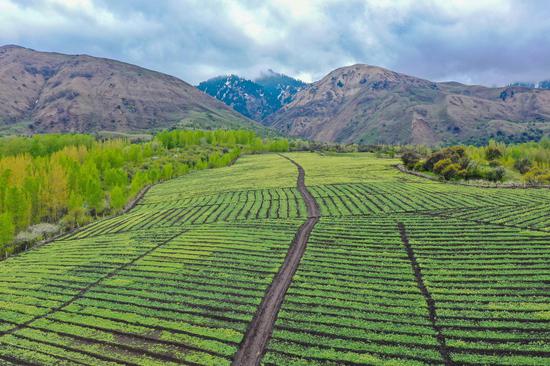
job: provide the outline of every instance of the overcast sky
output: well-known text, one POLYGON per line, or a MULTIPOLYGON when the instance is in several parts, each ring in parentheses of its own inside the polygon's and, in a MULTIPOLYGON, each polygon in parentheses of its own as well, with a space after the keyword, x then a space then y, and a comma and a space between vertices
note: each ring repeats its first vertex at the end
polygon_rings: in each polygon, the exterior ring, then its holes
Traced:
POLYGON ((316 81, 334 68, 359 63, 375 65, 437 81, 448 80, 488 85, 501 85, 520 80, 537 81, 550 78, 550 1, 522 0, 383 0, 310 0, 155 0, 0 0, 0 44, 15 44, 39 50, 78 54, 82 53, 121 60, 177 76, 193 84, 216 75, 234 73, 253 78, 268 68, 309 81, 316 81))

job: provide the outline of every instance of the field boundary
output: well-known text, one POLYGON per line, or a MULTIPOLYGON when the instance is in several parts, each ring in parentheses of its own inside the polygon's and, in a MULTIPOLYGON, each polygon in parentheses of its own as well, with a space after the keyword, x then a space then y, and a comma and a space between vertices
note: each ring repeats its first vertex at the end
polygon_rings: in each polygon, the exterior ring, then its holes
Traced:
POLYGON ((284 262, 268 288, 252 320, 249 324, 232 362, 233 366, 254 366, 259 365, 262 358, 265 353, 267 345, 272 335, 274 325, 286 294, 306 248, 309 237, 320 216, 319 206, 305 185, 305 172, 302 166, 288 157, 280 154, 281 157, 286 159, 296 166, 298 171, 297 186, 307 207, 308 217, 305 223, 300 226, 293 240, 284 262))
POLYGON ((437 323, 437 313, 435 301, 432 297, 424 282, 421 270, 411 245, 404 225, 402 222, 398 222, 398 228, 402 242, 406 250, 419 289, 425 299, 428 308, 429 318, 433 328, 436 333, 436 337, 439 347, 439 352, 445 365, 448 366, 453 365, 442 329, 437 323))

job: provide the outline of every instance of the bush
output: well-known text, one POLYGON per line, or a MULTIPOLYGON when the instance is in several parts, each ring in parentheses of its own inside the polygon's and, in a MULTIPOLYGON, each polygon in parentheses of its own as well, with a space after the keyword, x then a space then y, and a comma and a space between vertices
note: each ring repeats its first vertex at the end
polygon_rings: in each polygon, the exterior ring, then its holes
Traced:
POLYGON ((485 153, 486 159, 490 161, 493 160, 500 158, 502 155, 502 151, 498 148, 494 146, 488 146, 486 149, 485 153))
POLYGON ((57 225, 52 224, 48 223, 40 223, 29 227, 28 231, 32 233, 43 237, 47 237, 52 236, 60 231, 60 227, 57 225))
POLYGON ((485 179, 486 179, 493 182, 499 182, 503 180, 505 175, 505 169, 501 167, 499 167, 492 169, 488 170, 485 174, 485 179))
POLYGON ((525 174, 524 175, 524 181, 530 184, 550 184, 550 171, 539 168, 534 168, 530 170, 525 174))
POLYGON ((15 238, 15 242, 20 243, 33 243, 42 239, 44 237, 43 236, 35 232, 25 231, 18 233, 15 238))
POLYGON ((404 164, 407 168, 408 169, 413 169, 421 159, 422 158, 420 154, 415 151, 411 150, 407 150, 402 154, 401 159, 404 164))
MULTIPOLYGON (((459 175, 459 171, 460 172, 464 172, 464 170, 462 170, 460 165, 456 163, 455 163, 447 165, 441 172, 441 175, 445 178, 443 179, 449 180, 459 175)), ((460 173, 462 175, 465 173, 460 173)), ((442 162, 440 160, 440 162, 438 164, 442 162)))
POLYGON ((442 160, 449 159, 452 163, 456 163, 460 165, 462 169, 466 168, 469 162, 465 149, 461 146, 456 146, 443 149, 432 154, 427 158, 424 164, 423 168, 426 170, 435 172, 435 166, 438 162, 442 160))
POLYGON ((441 174, 447 166, 453 164, 451 160, 451 159, 446 158, 448 159, 443 159, 438 161, 433 167, 433 172, 438 173, 436 174, 441 174))
POLYGON ((520 172, 521 174, 525 174, 526 173, 531 169, 532 165, 531 161, 527 158, 523 158, 516 160, 514 164, 514 168, 520 172))

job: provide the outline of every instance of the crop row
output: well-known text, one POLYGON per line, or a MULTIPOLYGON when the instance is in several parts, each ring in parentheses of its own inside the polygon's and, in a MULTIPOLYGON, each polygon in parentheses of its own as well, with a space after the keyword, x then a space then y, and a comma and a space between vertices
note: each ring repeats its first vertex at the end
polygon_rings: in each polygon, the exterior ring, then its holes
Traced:
MULTIPOLYGON (((393 182, 383 183, 375 184, 341 184, 314 186, 309 188, 320 204, 321 213, 325 216, 368 215, 396 212, 431 211, 450 209, 472 208, 481 207, 485 208, 492 207, 516 207, 520 205, 534 205, 541 206, 541 199, 536 195, 513 196, 499 192, 478 194, 476 190, 452 192, 432 190, 426 189, 426 185, 416 184, 405 185, 393 182)), ((525 209, 529 214, 531 210, 525 209)))
POLYGON ((442 327, 454 361, 458 363, 492 364, 541 365, 547 364, 550 354, 550 324, 548 296, 550 292, 550 234, 543 233, 443 218, 405 217, 403 221, 424 276, 438 309, 438 322, 442 327))
POLYGON ((296 190, 290 189, 258 190, 239 192, 231 192, 209 197, 204 203, 199 200, 192 200, 179 203, 170 202, 142 205, 125 215, 99 221, 72 236, 75 239, 107 234, 161 227, 179 227, 189 225, 205 224, 222 221, 229 221, 267 219, 282 219, 297 218, 303 216, 306 211, 305 206, 296 190))
POLYGON ((177 229, 158 229, 60 242, 55 246, 41 248, 41 253, 30 252, 17 258, 19 269, 28 265, 29 270, 19 275, 9 270, 2 271, 0 313, 2 329, 7 334, 0 336, 0 360, 15 356, 19 362, 47 364, 77 363, 92 364, 190 364, 221 365, 229 363, 268 285, 284 259, 289 245, 300 222, 286 221, 274 223, 256 221, 252 223, 241 222, 236 225, 216 224, 196 226, 178 235, 177 229), (17 324, 26 324, 20 330, 17 324))
POLYGON ((430 324, 427 302, 419 291, 405 247, 396 224, 403 221, 427 288, 433 299, 437 313, 436 323, 446 340, 446 346, 453 362, 472 364, 545 365, 550 357, 550 325, 548 295, 550 291, 550 234, 456 220, 404 214, 376 218, 338 218, 322 219, 312 234, 304 257, 281 310, 264 364, 373 364, 398 363, 407 364, 442 363, 435 328, 430 324))
POLYGON ((516 206, 512 208, 504 209, 495 209, 495 207, 488 207, 472 209, 464 209, 446 213, 444 215, 462 219, 486 223, 490 223, 532 229, 550 231, 550 206, 546 201, 542 201, 541 204, 524 206, 516 206))
POLYGON ((441 362, 435 333, 429 320, 425 301, 417 287, 411 269, 411 265, 402 244, 394 220, 370 219, 320 219, 308 242, 308 247, 283 304, 269 348, 263 362, 267 364, 324 364, 328 361, 337 364, 381 364, 388 362, 414 364, 431 364, 441 362))

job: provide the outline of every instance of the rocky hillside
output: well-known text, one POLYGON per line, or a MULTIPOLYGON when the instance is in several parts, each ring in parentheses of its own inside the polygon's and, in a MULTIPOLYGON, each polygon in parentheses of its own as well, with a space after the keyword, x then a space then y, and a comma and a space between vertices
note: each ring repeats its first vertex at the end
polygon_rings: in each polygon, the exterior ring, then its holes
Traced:
POLYGON ((164 128, 176 125, 207 125, 211 127, 225 126, 230 127, 253 126, 257 124, 235 112, 222 103, 206 95, 187 83, 174 77, 117 61, 82 55, 69 55, 41 52, 16 46, 2 46, 0 50, 0 132, 91 132, 103 130, 116 131, 138 131, 164 128))
POLYGON ((438 83, 367 65, 355 65, 335 70, 319 81, 309 85, 297 93, 291 101, 274 114, 267 117, 264 123, 290 135, 326 141, 374 143, 405 143, 428 144, 463 142, 481 142, 492 137, 507 141, 524 141, 550 132, 550 90, 532 89, 521 87, 490 88, 479 86, 470 86, 457 83, 438 83))
POLYGON ((223 102, 245 116, 246 116, 259 122, 279 109, 286 103, 288 103, 297 92, 307 84, 285 75, 276 73, 270 70, 259 78, 254 80, 250 80, 234 75, 216 77, 200 83, 197 87, 201 90, 223 102))

